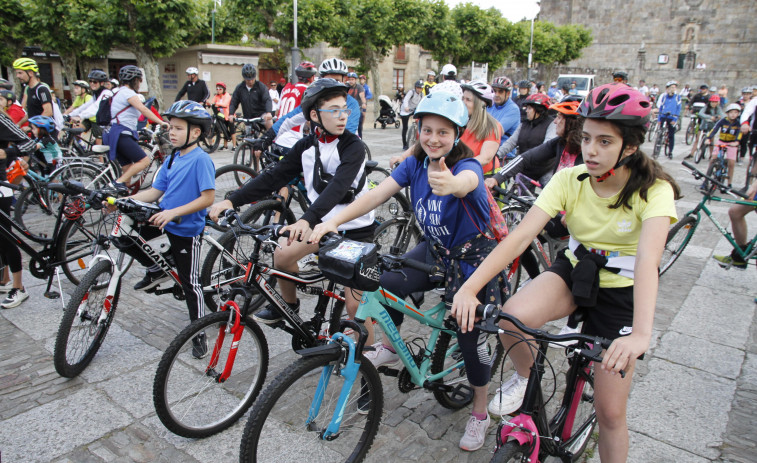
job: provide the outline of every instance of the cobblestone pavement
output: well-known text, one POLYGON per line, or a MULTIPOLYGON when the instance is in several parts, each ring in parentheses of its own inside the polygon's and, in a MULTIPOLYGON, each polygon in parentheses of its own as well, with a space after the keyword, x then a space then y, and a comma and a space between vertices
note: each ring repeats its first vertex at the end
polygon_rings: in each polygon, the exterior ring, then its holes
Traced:
MULTIPOLYGON (((135 266, 127 277, 115 321, 103 345, 92 364, 76 379, 59 378, 52 365, 52 349, 61 315, 61 301, 43 299, 44 282, 25 274, 25 282, 32 297, 20 307, 0 312, 0 459, 3 463, 41 461, 65 462, 236 461, 244 419, 221 434, 202 440, 182 439, 167 431, 156 417, 152 403, 152 379, 162 352, 188 320, 184 304, 166 296, 158 297, 130 290, 142 272, 135 266)), ((757 462, 757 329, 753 302, 757 280, 755 271, 722 271, 711 259, 712 253, 727 253, 727 243, 706 219, 682 257, 661 280, 653 343, 646 360, 639 365, 629 403, 631 462, 757 462)), ((495 427, 490 427, 485 448, 468 454, 457 448, 470 410, 451 411, 441 407, 428 392, 399 393, 395 378, 383 378, 386 406, 381 427, 368 461, 474 462, 489 461, 495 427)), ((699 199, 694 179, 678 165, 687 150, 680 132, 674 161, 662 160, 664 167, 678 179, 686 196, 677 203, 680 214, 691 208, 699 199)), ((368 121, 365 134, 374 158, 385 164, 389 156, 400 149, 400 131, 393 128, 373 130, 368 121)), ((269 380, 294 359, 288 335, 264 327, 271 353, 269 380)), ((717 219, 727 225, 727 208, 715 202, 711 205, 717 219)), ((229 162, 231 153, 223 152, 212 155, 218 165, 229 162)), ((586 461, 599 462, 598 452, 591 446, 585 456, 586 461)), ((757 221, 750 216, 750 231, 757 232, 757 221)), ((418 331, 408 326, 404 332, 407 337, 418 331)), ((63 280, 65 294, 74 289, 63 280)), ((507 363, 502 369, 508 378, 510 367, 507 363)), ((737 178, 743 178, 743 168, 737 169, 737 178)), ((558 331, 560 321, 548 327, 558 331)))

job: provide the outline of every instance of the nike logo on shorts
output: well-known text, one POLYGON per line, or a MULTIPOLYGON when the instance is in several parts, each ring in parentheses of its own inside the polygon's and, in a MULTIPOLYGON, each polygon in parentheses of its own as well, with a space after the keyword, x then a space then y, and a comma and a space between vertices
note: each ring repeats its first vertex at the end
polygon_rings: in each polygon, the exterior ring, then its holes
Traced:
POLYGON ((632 333, 632 327, 627 326, 623 326, 619 331, 619 335, 623 336, 628 335, 632 333))

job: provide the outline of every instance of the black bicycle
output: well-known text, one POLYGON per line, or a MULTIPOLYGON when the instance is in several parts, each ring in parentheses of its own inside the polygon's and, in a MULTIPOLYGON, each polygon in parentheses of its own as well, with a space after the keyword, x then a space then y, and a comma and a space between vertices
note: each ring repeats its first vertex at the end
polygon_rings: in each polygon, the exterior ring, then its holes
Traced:
POLYGON ((200 140, 200 145, 206 152, 211 153, 218 149, 222 138, 226 144, 233 141, 232 133, 224 115, 215 104, 211 104, 210 109, 212 116, 212 122, 209 134, 200 140))

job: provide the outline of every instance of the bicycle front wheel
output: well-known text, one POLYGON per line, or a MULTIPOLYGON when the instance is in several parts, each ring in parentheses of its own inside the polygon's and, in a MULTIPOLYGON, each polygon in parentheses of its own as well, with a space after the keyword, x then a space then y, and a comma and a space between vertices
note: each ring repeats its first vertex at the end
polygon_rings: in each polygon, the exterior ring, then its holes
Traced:
POLYGON ((14 221, 23 228, 27 230, 31 238, 37 241, 48 241, 52 239, 52 234, 57 217, 57 212, 61 204, 63 197, 61 194, 49 191, 43 184, 35 184, 23 191, 18 198, 14 208, 14 221))
POLYGON ((67 305, 57 334, 54 352, 54 365, 56 370, 61 376, 71 378, 80 374, 90 363, 102 344, 114 317, 117 307, 120 291, 120 281, 112 298, 107 293, 108 284, 112 276, 113 271, 111 263, 106 260, 101 260, 83 277, 67 305), (106 310, 106 316, 100 321, 102 310, 106 310))
POLYGON ((660 264, 660 275, 664 274, 680 256, 689 242, 696 229, 697 219, 695 215, 688 215, 672 227, 669 232, 666 241, 660 264))
POLYGON ((160 361, 153 384, 153 400, 157 415, 166 428, 178 435, 189 438, 202 438, 218 433, 235 423, 250 407, 260 391, 266 376, 268 361, 268 347, 263 332, 249 316, 238 327, 243 331, 238 342, 234 341, 234 333, 230 331, 237 316, 234 312, 225 311, 213 313, 194 321, 173 340, 160 361), (202 334, 206 336, 207 357, 203 359, 196 357, 193 352, 193 341, 202 334), (222 377, 226 369, 230 369, 229 376, 222 377))
POLYGON ((696 131, 696 125, 694 121, 692 120, 688 126, 687 129, 685 136, 685 141, 687 145, 691 145, 695 137, 694 138, 696 131))
POLYGON ((255 162, 253 149, 251 144, 246 142, 239 142, 237 147, 235 151, 233 160, 234 164, 239 164, 248 167, 257 172, 257 163, 255 162))
POLYGON ((529 456, 529 446, 524 444, 522 445, 515 441, 509 441, 496 450, 489 463, 496 463, 519 462, 525 461, 529 456))
POLYGON ((700 142, 695 153, 695 157, 694 160, 696 164, 699 164, 704 157, 707 150, 707 145, 705 145, 704 140, 704 134, 702 134, 701 137, 700 142))
POLYGON ((373 442, 379 426, 382 412, 383 400, 380 378, 374 366, 362 356, 358 374, 347 398, 338 433, 327 439, 322 437, 335 414, 335 409, 345 381, 341 371, 343 367, 332 354, 301 358, 273 380, 254 405, 243 434, 240 451, 240 462, 266 463, 301 462, 305 455, 308 463, 360 462, 364 459, 373 442))
MULTIPOLYGON (((229 198, 230 195, 256 176, 255 172, 250 168, 246 166, 237 164, 230 164, 217 169, 215 173, 215 197, 214 204, 229 198)), ((209 225, 215 229, 221 231, 227 230, 214 222, 209 225)))
POLYGON ((210 132, 207 136, 201 137, 199 143, 202 148, 209 154, 213 152, 218 148, 222 134, 222 130, 218 126, 219 123, 225 123, 223 122, 219 122, 217 118, 215 118, 210 128, 210 132))

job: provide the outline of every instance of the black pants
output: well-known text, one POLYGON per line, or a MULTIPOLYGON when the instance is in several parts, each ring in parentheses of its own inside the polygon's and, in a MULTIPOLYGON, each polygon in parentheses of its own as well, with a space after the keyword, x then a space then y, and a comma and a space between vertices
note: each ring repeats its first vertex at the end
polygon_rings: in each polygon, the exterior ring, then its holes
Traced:
MULTIPOLYGON (((483 386, 489 383, 490 375, 490 357, 485 345, 486 335, 476 328, 466 333, 457 330, 457 337, 463 357, 469 382, 474 386, 483 386)), ((403 273, 389 272, 382 273, 380 280, 381 286, 398 296, 404 299, 414 292, 428 291, 437 287, 437 283, 431 281, 428 274, 405 266, 403 273)), ((404 255, 411 259, 425 262, 427 253, 427 242, 424 241, 404 255)), ((404 319, 404 313, 390 308, 386 308, 395 325, 399 328, 404 319)), ((482 293, 478 297, 482 299, 482 293)))
MULTIPOLYGON (((22 270, 22 260, 20 250, 14 242, 0 235, 0 256, 5 264, 9 266, 11 272, 14 273, 18 272, 22 270)), ((12 201, 12 197, 0 197, 0 209, 10 217, 10 209, 12 201)), ((9 221, 6 217, 0 216, 0 222, 6 229, 10 230, 11 228, 9 221)))
POLYGON ((409 120, 411 116, 412 115, 401 115, 400 117, 402 121, 402 137, 403 149, 406 149, 407 145, 407 133, 409 125, 409 120))
MULTIPOLYGON (((185 296, 191 322, 205 315, 204 302, 199 274, 200 270, 201 248, 202 236, 188 237, 179 236, 166 231, 165 234, 168 238, 171 246, 170 252, 175 262, 178 275, 185 296)), ((132 256, 146 268, 152 267, 156 263, 137 244, 126 247, 119 247, 126 253, 132 256)), ((139 231, 141 236, 147 241, 151 240, 164 234, 157 227, 143 226, 139 231)))
POLYGON ((366 114, 364 110, 361 110, 359 122, 358 132, 358 136, 362 139, 363 131, 363 125, 365 118, 365 114, 366 114))

